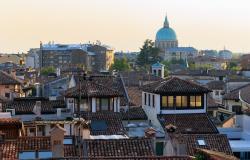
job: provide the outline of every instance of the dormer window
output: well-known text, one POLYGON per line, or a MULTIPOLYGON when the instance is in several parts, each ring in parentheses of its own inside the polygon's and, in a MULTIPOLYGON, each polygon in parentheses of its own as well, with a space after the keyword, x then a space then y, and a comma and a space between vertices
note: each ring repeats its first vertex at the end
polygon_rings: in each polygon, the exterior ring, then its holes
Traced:
POLYGON ((161 105, 162 109, 175 109, 173 108, 180 109, 186 109, 191 108, 189 109, 201 108, 203 104, 202 101, 202 96, 183 96, 179 95, 177 96, 161 96, 161 105))

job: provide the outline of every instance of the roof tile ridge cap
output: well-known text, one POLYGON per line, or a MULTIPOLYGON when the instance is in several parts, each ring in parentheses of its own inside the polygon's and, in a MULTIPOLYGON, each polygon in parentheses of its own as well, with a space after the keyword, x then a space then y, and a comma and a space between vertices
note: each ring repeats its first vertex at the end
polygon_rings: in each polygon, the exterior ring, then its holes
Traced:
MULTIPOLYGON (((168 79, 164 79, 160 81, 160 85, 155 88, 154 91, 156 91, 165 84, 170 81, 174 78, 176 77, 171 77, 168 79)), ((155 83, 157 83, 156 81, 155 83)))

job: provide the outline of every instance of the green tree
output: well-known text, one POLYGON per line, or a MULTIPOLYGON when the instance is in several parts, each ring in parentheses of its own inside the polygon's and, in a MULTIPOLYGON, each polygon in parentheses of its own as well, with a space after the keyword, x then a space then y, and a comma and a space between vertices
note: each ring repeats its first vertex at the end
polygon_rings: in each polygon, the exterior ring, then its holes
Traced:
POLYGON ((144 68, 149 69, 151 64, 158 62, 156 61, 161 61, 161 59, 160 54, 159 56, 160 50, 156 47, 154 46, 154 42, 151 40, 147 39, 147 41, 146 39, 143 45, 141 49, 140 47, 140 52, 138 56, 137 57, 137 64, 141 67, 146 67, 144 68))
POLYGON ((46 76, 50 73, 55 73, 56 71, 56 69, 52 66, 48 66, 50 67, 45 67, 41 69, 41 75, 46 75, 46 76))
POLYGON ((131 70, 130 69, 130 67, 128 63, 126 58, 124 57, 121 59, 116 59, 110 68, 110 70, 125 71, 131 70))

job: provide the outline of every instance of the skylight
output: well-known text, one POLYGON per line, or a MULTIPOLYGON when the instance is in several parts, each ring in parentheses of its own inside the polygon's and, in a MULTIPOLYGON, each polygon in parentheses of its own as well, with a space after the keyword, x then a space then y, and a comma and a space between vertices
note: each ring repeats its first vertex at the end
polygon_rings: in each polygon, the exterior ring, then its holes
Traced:
POLYGON ((35 152, 31 151, 27 151, 23 152, 19 152, 19 159, 22 160, 31 159, 35 159, 36 157, 35 156, 35 152))
POLYGON ((206 145, 205 140, 203 139, 199 139, 196 141, 199 143, 197 144, 202 146, 206 145))
POLYGON ((41 158, 52 158, 52 152, 50 151, 39 151, 38 153, 38 157, 41 158))
POLYGON ((91 129, 95 131, 106 131, 107 129, 107 124, 105 120, 95 120, 91 121, 91 129))
POLYGON ((65 138, 63 142, 63 144, 74 144, 72 142, 72 138, 65 138))

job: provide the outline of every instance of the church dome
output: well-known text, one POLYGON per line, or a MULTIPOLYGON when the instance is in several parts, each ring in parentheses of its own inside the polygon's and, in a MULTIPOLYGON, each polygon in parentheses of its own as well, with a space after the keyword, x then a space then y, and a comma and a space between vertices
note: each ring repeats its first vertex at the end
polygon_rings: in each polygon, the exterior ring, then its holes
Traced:
POLYGON ((164 27, 159 30, 158 31, 156 35, 156 40, 159 41, 176 41, 177 39, 177 37, 175 31, 171 28, 169 26, 168 20, 166 15, 165 19, 164 26, 164 27))

